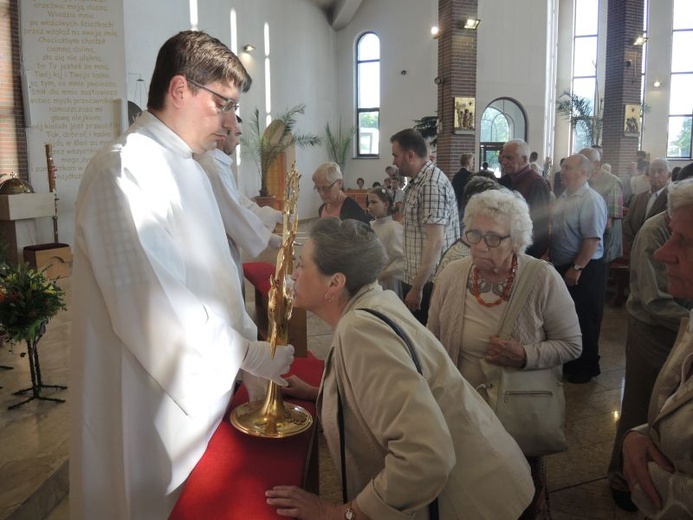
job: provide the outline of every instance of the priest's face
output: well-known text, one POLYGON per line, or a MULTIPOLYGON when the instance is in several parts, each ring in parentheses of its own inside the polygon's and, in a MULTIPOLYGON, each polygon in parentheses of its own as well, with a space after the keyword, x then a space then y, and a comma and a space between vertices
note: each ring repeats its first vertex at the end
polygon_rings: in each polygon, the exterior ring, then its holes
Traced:
POLYGON ((238 129, 237 117, 234 108, 239 100, 241 92, 233 83, 220 81, 215 81, 197 88, 189 98, 189 102, 186 107, 187 125, 184 139, 194 152, 203 153, 223 144, 229 133, 235 134, 238 129))

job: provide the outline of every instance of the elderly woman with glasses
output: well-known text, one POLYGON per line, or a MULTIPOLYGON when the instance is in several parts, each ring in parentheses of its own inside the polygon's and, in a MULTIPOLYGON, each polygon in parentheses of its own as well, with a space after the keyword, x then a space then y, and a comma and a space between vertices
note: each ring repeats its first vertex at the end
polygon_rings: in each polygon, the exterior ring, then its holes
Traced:
MULTIPOLYGON (((487 382, 484 366, 490 364, 530 371, 558 366, 579 356, 582 350, 580 329, 574 305, 563 280, 550 264, 523 254, 532 241, 532 224, 527 203, 520 197, 504 189, 484 191, 471 197, 466 207, 464 217, 464 237, 470 248, 470 257, 450 262, 438 277, 431 304, 428 327, 441 342, 464 377, 475 387, 483 390, 487 382), (499 334, 503 317, 513 296, 513 291, 529 271, 533 277, 509 339, 500 339, 499 334), (537 265, 528 271, 529 264, 537 265)), ((530 458, 538 494, 534 501, 539 502, 543 484, 541 458, 530 458)), ((482 397, 488 398, 485 391, 481 390, 482 397)), ((532 512, 528 511, 526 518, 532 518, 532 512)), ((540 508, 541 504, 536 503, 532 508, 540 508)))
POLYGON ((369 223, 369 218, 365 212, 356 201, 347 196, 342 189, 343 185, 343 179, 340 167, 337 163, 331 162, 325 162, 317 168, 312 177, 314 185, 314 190, 317 191, 323 203, 319 208, 319 218, 334 217, 342 220, 350 219, 358 220, 365 223, 369 223))
POLYGON ((385 252, 373 229, 354 220, 320 219, 312 227, 292 277, 294 281, 294 306, 312 311, 335 330, 319 390, 291 377, 286 392, 307 399, 316 399, 319 417, 332 458, 343 477, 344 503, 332 504, 297 487, 278 486, 266 492, 267 502, 282 516, 305 519, 428 519, 429 505, 435 498, 440 520, 469 519, 515 520, 532 498, 533 490, 529 468, 519 448, 477 392, 462 377, 436 338, 418 322, 395 293, 381 289, 376 280, 385 262, 385 252))

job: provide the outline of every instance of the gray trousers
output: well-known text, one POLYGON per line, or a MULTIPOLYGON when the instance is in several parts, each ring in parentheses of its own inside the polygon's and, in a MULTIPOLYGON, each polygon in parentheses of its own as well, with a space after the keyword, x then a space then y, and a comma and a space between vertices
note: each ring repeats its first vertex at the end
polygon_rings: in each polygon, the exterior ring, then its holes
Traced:
POLYGON ((614 489, 622 491, 628 491, 628 486, 622 474, 621 448, 624 435, 633 427, 646 423, 650 398, 655 381, 675 342, 677 332, 662 326, 650 325, 634 318, 629 315, 626 345, 626 360, 625 381, 619 422, 617 428, 615 440, 608 472, 610 486, 614 489))

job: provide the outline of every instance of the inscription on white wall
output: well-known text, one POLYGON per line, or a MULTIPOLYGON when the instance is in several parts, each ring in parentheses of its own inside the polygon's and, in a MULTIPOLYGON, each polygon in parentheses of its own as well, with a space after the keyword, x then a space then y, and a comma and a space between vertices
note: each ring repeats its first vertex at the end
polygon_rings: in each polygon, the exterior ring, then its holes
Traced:
MULTIPOLYGON (((119 100, 125 97, 125 78, 122 3, 105 0, 85 0, 61 1, 21 0, 22 62, 26 109, 28 120, 29 170, 31 183, 37 191, 48 191, 44 151, 44 143, 51 143, 57 171, 57 188, 61 200, 59 211, 71 214, 79 181, 87 162, 97 149, 120 133, 121 112, 119 100)), ((61 227, 71 225, 71 217, 69 222, 61 221, 61 227)), ((71 236, 71 229, 65 231, 71 236)))

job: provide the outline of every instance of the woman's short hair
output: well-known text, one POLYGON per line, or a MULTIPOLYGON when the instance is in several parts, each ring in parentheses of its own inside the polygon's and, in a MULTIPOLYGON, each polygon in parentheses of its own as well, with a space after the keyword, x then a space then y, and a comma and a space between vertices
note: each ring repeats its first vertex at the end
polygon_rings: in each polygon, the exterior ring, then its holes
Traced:
POLYGON ((338 180, 343 180, 342 173, 340 167, 337 163, 333 162, 325 162, 320 165, 315 171, 312 176, 312 179, 314 183, 319 180, 323 180, 329 183, 332 183, 338 180))
POLYGON ((471 229, 474 218, 479 215, 488 217, 500 224, 508 226, 513 248, 518 252, 523 252, 532 244, 532 224, 527 203, 521 196, 506 189, 488 190, 471 197, 466 206, 463 221, 465 229, 471 229))
POLYGON ((381 201, 389 204, 388 209, 388 214, 393 214, 396 212, 396 208, 394 205, 393 197, 391 196, 389 191, 386 188, 380 187, 368 189, 367 195, 373 195, 379 198, 381 201))
POLYGON ((351 219, 342 220, 335 218, 325 218, 315 221, 309 232, 309 237, 314 243, 314 255, 313 260, 321 273, 327 276, 342 272, 346 279, 346 288, 350 296, 354 295, 364 286, 377 280, 378 276, 385 264, 386 256, 383 246, 375 233, 370 226, 362 222, 351 219))
POLYGON ((693 178, 688 178, 674 183, 669 184, 668 191, 668 211, 670 215, 675 211, 679 209, 693 206, 693 178))

